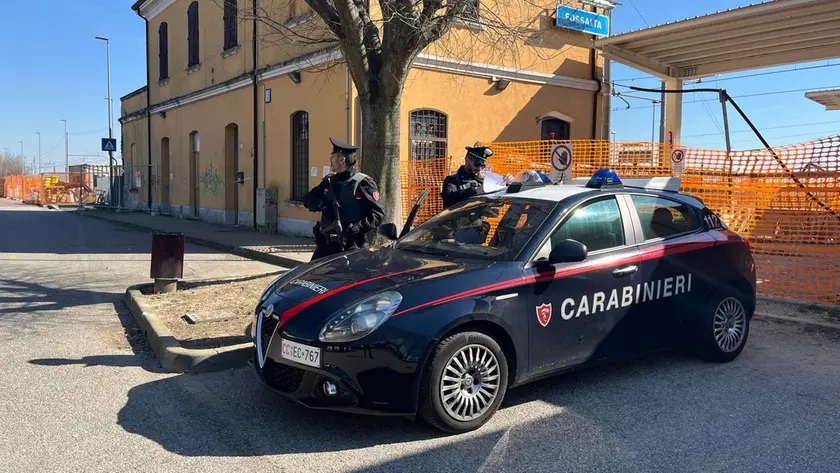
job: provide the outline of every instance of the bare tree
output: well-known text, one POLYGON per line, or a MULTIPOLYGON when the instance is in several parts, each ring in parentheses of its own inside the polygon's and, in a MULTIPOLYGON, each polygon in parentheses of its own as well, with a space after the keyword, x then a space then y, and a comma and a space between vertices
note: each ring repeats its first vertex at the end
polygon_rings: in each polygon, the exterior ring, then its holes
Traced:
MULTIPOLYGON (((553 50, 554 57, 562 54, 561 48, 542 48, 554 33, 545 27, 552 3, 535 0, 488 0, 492 4, 482 6, 478 0, 378 0, 379 10, 371 11, 369 0, 303 0, 312 11, 304 12, 300 0, 259 0, 255 9, 241 7, 239 13, 243 20, 257 20, 267 31, 260 34, 261 47, 288 48, 289 57, 299 56, 301 50, 321 50, 336 46, 343 56, 359 97, 362 115, 362 140, 361 161, 362 171, 374 177, 380 188, 385 208, 389 210, 386 220, 396 223, 401 221, 399 156, 400 152, 400 106, 405 83, 413 63, 420 53, 429 48, 433 54, 469 61, 470 55, 477 54, 518 66, 520 47, 531 47, 534 53, 528 56, 532 62, 551 60, 544 52, 553 50), (479 32, 468 29, 452 41, 440 41, 457 23, 477 22, 481 11, 479 32)), ((225 0, 215 0, 221 8, 225 0)))
POLYGON ((18 155, 14 155, 5 149, 0 155, 0 177, 23 174, 24 170, 24 162, 22 157, 18 155))

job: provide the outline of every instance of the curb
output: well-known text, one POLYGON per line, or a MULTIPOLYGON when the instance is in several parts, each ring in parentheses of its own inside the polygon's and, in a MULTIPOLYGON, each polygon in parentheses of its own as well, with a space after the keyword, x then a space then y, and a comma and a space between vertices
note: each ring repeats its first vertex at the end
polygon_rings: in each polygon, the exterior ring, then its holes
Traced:
MULTIPOLYGON (((306 262, 295 259, 266 253, 246 248, 238 247, 200 238, 184 235, 185 241, 250 259, 260 261, 266 263, 291 269, 306 262)), ((141 225, 110 219, 104 216, 91 213, 82 213, 75 211, 76 214, 109 222, 113 224, 129 228, 143 232, 151 233, 159 231, 159 230, 141 225)))
POLYGON ((153 286, 152 282, 132 286, 127 289, 125 295, 125 301, 131 312, 133 317, 147 338, 152 349, 162 367, 171 372, 181 373, 188 372, 208 372, 244 366, 251 357, 253 347, 251 343, 244 343, 225 347, 210 349, 189 349, 182 347, 165 324, 156 316, 147 310, 147 306, 142 300, 140 289, 153 286))
POLYGON ((797 324, 831 331, 840 334, 840 324, 835 324, 806 320, 801 318, 778 315, 771 314, 763 312, 755 312, 754 317, 772 321, 789 323, 793 323, 797 324))

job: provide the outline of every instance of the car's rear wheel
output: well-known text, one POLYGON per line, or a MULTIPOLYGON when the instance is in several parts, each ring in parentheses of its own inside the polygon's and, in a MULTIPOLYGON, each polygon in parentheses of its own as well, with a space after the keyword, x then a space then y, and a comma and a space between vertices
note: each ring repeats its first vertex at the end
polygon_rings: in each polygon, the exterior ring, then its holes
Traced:
POLYGON ((728 362, 736 359, 744 348, 748 338, 750 326, 750 315, 747 310, 745 299, 739 292, 733 289, 724 289, 718 291, 709 301, 701 318, 699 329, 697 333, 699 337, 697 349, 700 356, 706 360, 716 362, 728 362))
POLYGON ((508 365, 503 350, 493 338, 481 332, 461 332, 450 336, 439 343, 435 350, 421 386, 419 410, 420 417, 435 428, 450 433, 461 433, 477 429, 487 422, 497 410, 505 395, 508 381, 508 365))

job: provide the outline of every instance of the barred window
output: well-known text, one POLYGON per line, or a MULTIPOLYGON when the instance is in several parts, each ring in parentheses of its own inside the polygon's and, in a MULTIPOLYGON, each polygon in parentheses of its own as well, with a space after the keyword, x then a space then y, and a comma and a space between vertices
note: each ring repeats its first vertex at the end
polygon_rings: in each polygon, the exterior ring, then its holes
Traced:
POLYGON ((237 0, 225 0, 223 21, 224 25, 224 50, 228 50, 238 46, 238 30, 237 15, 238 13, 237 0))
POLYGON ((447 151, 448 143, 447 116, 440 112, 432 110, 424 109, 410 112, 410 159, 426 159, 443 158, 447 157, 447 151))
POLYGON ((570 124, 566 121, 554 118, 543 119, 541 125, 541 140, 570 140, 570 124))
POLYGON ((292 179, 292 190, 291 201, 302 201, 309 188, 309 126, 308 113, 304 111, 299 111, 292 115, 292 179))
POLYGON ((197 1, 193 1, 188 8, 187 17, 188 15, 188 67, 196 66, 199 62, 199 6, 197 1))
POLYGON ((168 23, 162 22, 159 28, 159 80, 163 80, 168 78, 168 23))

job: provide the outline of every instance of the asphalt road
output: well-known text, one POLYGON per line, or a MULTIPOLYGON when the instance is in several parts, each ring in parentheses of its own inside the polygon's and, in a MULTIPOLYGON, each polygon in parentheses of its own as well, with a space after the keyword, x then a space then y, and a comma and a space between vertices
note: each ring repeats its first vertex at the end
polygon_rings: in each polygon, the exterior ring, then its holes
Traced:
MULTIPOLYGON (((310 411, 267 393, 256 384, 247 368, 199 375, 163 374, 120 301, 126 286, 147 280, 150 236, 92 219, 0 201, 0 472, 233 471, 312 472, 328 471, 573 472, 812 472, 838 471, 840 457, 837 441, 840 426, 840 337, 756 320, 746 351, 730 365, 711 365, 680 354, 668 354, 544 381, 510 391, 503 408, 486 428, 463 436, 444 436, 411 421, 310 411)), ((187 245, 187 277, 231 276, 273 271, 275 267, 187 245)))

